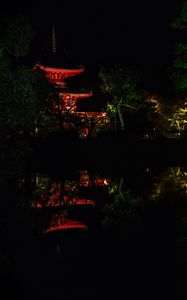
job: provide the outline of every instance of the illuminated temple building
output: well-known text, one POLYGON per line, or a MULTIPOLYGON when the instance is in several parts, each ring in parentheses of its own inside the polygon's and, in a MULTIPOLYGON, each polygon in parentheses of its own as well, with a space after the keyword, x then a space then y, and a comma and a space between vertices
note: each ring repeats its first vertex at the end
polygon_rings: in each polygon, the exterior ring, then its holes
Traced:
POLYGON ((72 128, 76 129, 79 133, 79 137, 87 137, 90 131, 94 131, 97 132, 104 128, 107 128, 109 125, 109 118, 106 112, 90 111, 83 111, 79 111, 77 108, 79 100, 84 99, 92 98, 93 94, 91 90, 82 89, 73 87, 69 84, 68 80, 72 79, 72 77, 80 78, 80 76, 85 72, 85 68, 82 66, 75 66, 68 60, 67 55, 64 59, 64 53, 63 49, 57 42, 55 31, 53 25, 52 33, 49 40, 47 53, 43 59, 43 60, 36 64, 36 67, 44 71, 44 73, 49 82, 53 84, 56 88, 58 90, 59 100, 58 102, 53 101, 53 112, 60 113, 63 118, 63 127, 68 129, 72 128))

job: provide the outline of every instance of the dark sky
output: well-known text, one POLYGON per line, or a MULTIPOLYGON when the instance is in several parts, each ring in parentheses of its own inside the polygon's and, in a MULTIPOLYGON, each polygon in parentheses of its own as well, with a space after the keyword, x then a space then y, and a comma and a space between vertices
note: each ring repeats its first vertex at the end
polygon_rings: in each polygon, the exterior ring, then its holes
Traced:
POLYGON ((37 38, 35 44, 35 50, 37 45, 39 53, 40 46, 44 41, 46 34, 54 22, 59 39, 65 48, 74 59, 80 62, 92 65, 97 64, 109 63, 115 61, 119 61, 128 62, 138 66, 145 70, 162 70, 170 61, 174 39, 173 32, 169 25, 173 15, 175 14, 177 0, 143 0, 113 1, 108 3, 101 1, 74 1, 70 0, 62 1, 51 0, 49 4, 48 1, 25 1, 25 5, 17 2, 14 8, 9 5, 11 11, 23 11, 28 14, 37 34, 37 38))
POLYGON ((14 11, 24 10, 28 13, 35 28, 38 33, 44 33, 48 30, 52 23, 55 23, 57 31, 65 47, 82 59, 87 59, 95 61, 109 58, 113 59, 118 58, 126 59, 127 57, 136 61, 145 61, 145 63, 156 63, 163 62, 172 38, 169 26, 169 21, 175 10, 175 4, 178 0, 143 0, 113 1, 108 3, 101 1, 74 1, 70 0, 62 1, 50 0, 52 1, 25 1, 23 4, 16 2, 14 9, 11 5, 7 5, 14 11))

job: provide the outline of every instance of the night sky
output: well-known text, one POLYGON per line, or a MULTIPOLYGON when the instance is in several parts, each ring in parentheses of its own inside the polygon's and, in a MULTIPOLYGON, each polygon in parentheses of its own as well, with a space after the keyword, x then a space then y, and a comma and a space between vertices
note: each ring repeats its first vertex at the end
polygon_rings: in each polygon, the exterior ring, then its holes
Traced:
POLYGON ((64 47, 71 57, 78 62, 90 66, 109 64, 113 62, 119 61, 135 65, 151 80, 153 76, 153 81, 158 77, 163 76, 165 69, 171 60, 175 35, 173 31, 170 27, 170 21, 175 13, 177 0, 159 0, 155 1, 142 0, 126 1, 106 3, 93 1, 54 1, 49 2, 51 3, 34 1, 23 4, 17 2, 14 8, 9 5, 8 9, 4 3, 4 9, 11 12, 22 11, 28 14, 37 34, 32 51, 34 57, 39 55, 46 38, 46 35, 54 22, 57 34, 64 47))

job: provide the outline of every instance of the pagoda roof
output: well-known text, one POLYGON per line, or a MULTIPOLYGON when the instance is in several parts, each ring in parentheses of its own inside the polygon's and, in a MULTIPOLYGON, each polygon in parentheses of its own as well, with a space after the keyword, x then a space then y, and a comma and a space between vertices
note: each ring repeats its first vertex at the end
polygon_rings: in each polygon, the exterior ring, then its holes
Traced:
POLYGON ((63 60, 61 55, 58 60, 56 57, 55 59, 51 59, 47 58, 38 60, 38 62, 39 64, 49 68, 59 70, 57 69, 70 70, 77 70, 75 69, 79 70, 81 68, 82 70, 82 67, 78 67, 80 66, 72 63, 67 63, 67 61, 63 60))
POLYGON ((70 77, 76 76, 84 72, 84 67, 80 67, 79 69, 69 69, 61 68, 47 67, 40 64, 36 64, 35 68, 39 68, 46 72, 46 77, 51 81, 57 83, 55 84, 60 84, 66 79, 70 77))
POLYGON ((92 91, 63 91, 65 92, 60 92, 60 95, 66 96, 66 95, 68 96, 69 95, 73 97, 80 98, 88 98, 92 96, 92 91))
POLYGON ((81 67, 71 68, 67 68, 61 67, 63 68, 51 67, 50 67, 40 64, 35 65, 41 68, 47 72, 56 73, 72 73, 72 72, 76 74, 80 74, 80 73, 84 72, 85 68, 80 66, 81 67))
POLYGON ((72 71, 76 73, 80 73, 84 71, 84 67, 70 68, 59 68, 49 67, 43 66, 46 70, 47 71, 51 72, 64 73, 71 73, 72 71))
POLYGON ((84 117, 85 115, 90 118, 94 117, 101 118, 107 118, 109 117, 107 113, 108 112, 102 112, 86 111, 82 112, 80 111, 76 111, 76 114, 80 116, 80 117, 84 117))

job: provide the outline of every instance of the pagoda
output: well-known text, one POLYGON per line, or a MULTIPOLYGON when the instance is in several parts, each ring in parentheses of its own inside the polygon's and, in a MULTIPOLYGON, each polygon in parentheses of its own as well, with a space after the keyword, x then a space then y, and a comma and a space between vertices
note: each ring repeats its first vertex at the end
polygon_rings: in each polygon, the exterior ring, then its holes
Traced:
MULTIPOLYGON (((83 133, 81 137, 86 137, 88 134, 88 126, 89 120, 94 118, 103 119, 109 123, 109 119, 106 112, 83 112, 77 111, 77 104, 78 100, 86 98, 90 98, 92 95, 92 91, 83 89, 75 90, 67 85, 67 79, 77 76, 79 76, 85 72, 85 68, 82 66, 77 66, 73 65, 68 59, 67 55, 62 62, 62 58, 64 50, 57 42, 54 26, 52 28, 52 33, 49 38, 47 55, 44 56, 43 60, 36 64, 35 68, 38 68, 44 71, 44 73, 49 82, 53 84, 57 87, 60 98, 60 103, 58 103, 58 110, 60 106, 61 113, 65 115, 68 111, 68 116, 72 115, 78 117, 82 124, 81 129, 83 133)), ((56 107, 54 102, 54 111, 56 107)))

